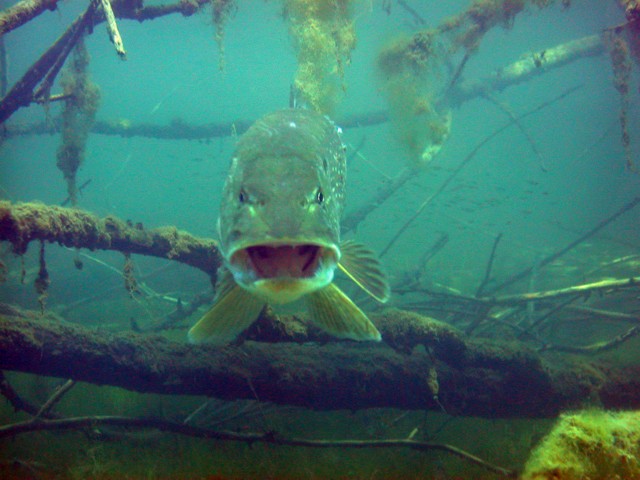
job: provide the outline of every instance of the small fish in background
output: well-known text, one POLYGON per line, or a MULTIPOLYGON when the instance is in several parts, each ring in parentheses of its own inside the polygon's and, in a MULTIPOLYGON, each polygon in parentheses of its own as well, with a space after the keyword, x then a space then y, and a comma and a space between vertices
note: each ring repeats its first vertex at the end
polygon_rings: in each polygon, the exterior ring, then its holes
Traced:
POLYGON ((339 130, 328 118, 310 110, 290 108, 269 114, 259 120, 239 139, 223 191, 218 222, 219 247, 225 263, 219 268, 215 304, 190 330, 188 336, 192 343, 207 342, 221 345, 229 342, 253 323, 266 303, 285 304, 303 298, 306 302, 312 321, 322 329, 339 338, 380 341, 380 333, 367 317, 333 282, 335 269, 339 268, 366 292, 381 302, 386 302, 391 294, 388 282, 374 253, 364 246, 353 241, 340 242, 340 218, 344 208, 346 169, 346 157, 339 130))

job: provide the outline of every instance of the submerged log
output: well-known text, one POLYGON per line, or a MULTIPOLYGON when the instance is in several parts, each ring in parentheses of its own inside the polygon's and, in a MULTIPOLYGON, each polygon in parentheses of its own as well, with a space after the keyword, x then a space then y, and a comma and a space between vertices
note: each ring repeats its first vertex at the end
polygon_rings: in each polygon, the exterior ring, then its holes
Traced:
POLYGON ((600 400, 605 408, 640 408, 640 368, 618 369, 565 360, 557 366, 551 361, 558 356, 542 357, 520 345, 465 339, 458 331, 446 325, 415 314, 394 310, 372 317, 386 341, 395 346, 395 350, 386 344, 343 342, 323 343, 269 343, 250 341, 222 348, 173 342, 163 337, 124 333, 113 334, 68 323, 0 316, 0 369, 67 378, 102 385, 112 385, 135 391, 182 395, 205 395, 228 399, 253 399, 317 409, 359 409, 373 407, 390 407, 406 409, 441 409, 433 393, 433 371, 437 372, 439 401, 450 414, 489 417, 548 417, 586 401, 600 400), (418 343, 427 347, 412 349, 418 343))

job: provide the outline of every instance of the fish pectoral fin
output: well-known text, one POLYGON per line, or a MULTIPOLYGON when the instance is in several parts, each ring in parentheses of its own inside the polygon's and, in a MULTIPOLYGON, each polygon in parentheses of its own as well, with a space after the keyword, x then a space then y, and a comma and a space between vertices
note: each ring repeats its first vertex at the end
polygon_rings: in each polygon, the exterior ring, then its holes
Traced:
POLYGON ((201 343, 205 342, 217 345, 224 345, 235 339, 237 335, 247 328, 255 321, 263 307, 265 302, 237 285, 228 289, 222 295, 218 295, 216 303, 211 308, 188 332, 188 338, 191 343, 201 343))
POLYGON ((220 266, 217 271, 217 278, 215 286, 215 293, 214 304, 221 298, 225 296, 234 288, 238 286, 234 279, 233 275, 229 269, 224 266, 220 266))
POLYGON ((305 296, 312 321, 320 328, 337 337, 358 340, 381 341, 381 335, 375 326, 359 308, 333 283, 328 286, 305 296))
POLYGON ((357 242, 349 240, 343 242, 340 246, 342 256, 338 265, 341 271, 345 274, 367 293, 382 303, 386 302, 390 297, 390 287, 386 276, 375 253, 365 246, 357 242))

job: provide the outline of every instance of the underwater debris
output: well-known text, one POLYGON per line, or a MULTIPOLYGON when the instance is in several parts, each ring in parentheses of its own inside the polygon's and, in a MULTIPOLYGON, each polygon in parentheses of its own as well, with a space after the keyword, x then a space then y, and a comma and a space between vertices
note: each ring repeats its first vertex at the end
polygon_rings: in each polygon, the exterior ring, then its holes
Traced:
POLYGON ((121 36, 119 32, 114 13, 111 4, 111 0, 101 0, 101 4, 107 25, 107 30, 109 37, 115 48, 116 52, 122 60, 126 60, 126 53, 121 36))
POLYGON ((41 315, 44 315, 46 302, 46 298, 48 297, 48 290, 50 283, 49 273, 46 266, 45 253, 45 245, 44 241, 40 241, 39 265, 39 269, 37 277, 34 282, 35 289, 38 294, 38 301, 41 311, 41 315))
POLYGON ((428 383, 429 389, 431 392, 433 401, 437 403, 437 404, 441 409, 443 413, 447 413, 446 410, 439 400, 439 388, 440 388, 438 380, 438 376, 437 371, 434 365, 429 367, 428 383))
POLYGON ((57 152, 57 166, 62 172, 67 183, 67 187, 72 206, 77 205, 77 195, 76 174, 84 159, 87 138, 92 126, 99 103, 100 94, 97 86, 90 81, 87 69, 89 61, 89 56, 83 41, 79 40, 74 49, 71 65, 69 65, 63 75, 61 82, 64 93, 67 97, 62 115, 62 142, 57 152))
POLYGON ((134 298, 135 294, 141 293, 134 275, 134 265, 129 252, 124 252, 125 261, 123 269, 123 275, 125 288, 131 298, 134 298))
POLYGON ((0 123, 4 122, 16 111, 20 108, 29 105, 35 100, 49 96, 49 92, 60 69, 72 48, 83 34, 85 30, 91 26, 96 6, 96 2, 90 2, 87 8, 58 39, 29 69, 14 85, 0 102, 0 123), (37 91, 33 91, 39 83, 41 84, 37 91))
POLYGON ((344 67, 350 63, 351 53, 356 44, 355 22, 352 16, 352 8, 353 0, 284 0, 284 15, 289 24, 289 31, 293 41, 297 56, 298 66, 294 82, 296 90, 300 93, 304 102, 320 113, 331 114, 335 108, 346 87, 344 83, 344 67))

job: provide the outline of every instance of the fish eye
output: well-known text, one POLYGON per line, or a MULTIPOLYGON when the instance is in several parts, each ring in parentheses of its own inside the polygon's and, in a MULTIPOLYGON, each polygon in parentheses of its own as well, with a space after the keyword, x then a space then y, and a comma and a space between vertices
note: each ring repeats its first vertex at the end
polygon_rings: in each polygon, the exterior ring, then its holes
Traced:
POLYGON ((316 200, 318 204, 322 204, 324 200, 324 195, 321 189, 319 187, 316 194, 316 200))
POLYGON ((241 189, 238 195, 238 199, 240 203, 244 203, 247 202, 248 198, 248 196, 246 192, 242 189, 241 189))

